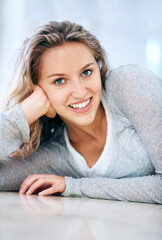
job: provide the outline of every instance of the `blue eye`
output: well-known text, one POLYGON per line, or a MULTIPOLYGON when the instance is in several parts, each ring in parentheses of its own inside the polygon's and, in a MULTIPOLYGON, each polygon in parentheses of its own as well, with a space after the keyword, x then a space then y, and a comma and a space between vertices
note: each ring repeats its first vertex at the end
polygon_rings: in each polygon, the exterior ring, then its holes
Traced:
POLYGON ((55 82, 53 82, 57 85, 60 85, 64 83, 66 81, 62 78, 58 78, 60 79, 55 80, 55 82))
POLYGON ((84 71, 83 71, 82 75, 85 77, 89 76, 90 74, 91 76, 92 70, 88 69, 84 71))

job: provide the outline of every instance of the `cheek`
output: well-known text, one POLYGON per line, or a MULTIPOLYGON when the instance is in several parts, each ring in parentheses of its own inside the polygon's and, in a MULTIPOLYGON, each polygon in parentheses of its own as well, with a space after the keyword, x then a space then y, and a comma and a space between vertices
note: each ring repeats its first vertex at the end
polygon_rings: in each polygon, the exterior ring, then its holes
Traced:
POLYGON ((58 109, 65 104, 66 99, 65 98, 65 94, 61 93, 63 92, 53 90, 53 91, 48 92, 48 93, 47 95, 51 104, 56 110, 58 109))
POLYGON ((92 91, 95 93, 101 93, 102 89, 101 80, 100 76, 97 76, 96 79, 93 79, 90 86, 92 91))
POLYGON ((56 89, 51 85, 48 85, 48 86, 44 84, 40 84, 39 82, 39 85, 43 90, 46 94, 50 102, 50 103, 55 109, 57 111, 56 109, 60 109, 58 108, 62 107, 60 106, 64 104, 66 99, 66 95, 64 91, 56 89))
POLYGON ((56 106, 60 104, 62 100, 60 96, 61 95, 56 94, 52 93, 54 94, 51 94, 48 96, 50 101, 53 106, 56 105, 56 106))

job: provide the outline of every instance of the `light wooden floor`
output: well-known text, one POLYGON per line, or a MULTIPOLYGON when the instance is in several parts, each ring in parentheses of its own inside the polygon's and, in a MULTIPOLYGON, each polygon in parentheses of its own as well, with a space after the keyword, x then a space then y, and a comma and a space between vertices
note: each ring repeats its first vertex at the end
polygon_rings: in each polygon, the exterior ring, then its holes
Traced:
POLYGON ((71 198, 51 196, 45 197, 39 197, 36 195, 28 196, 15 193, 6 193, 0 192, 0 240, 58 240, 138 240, 162 240, 162 205, 137 203, 115 201, 91 199, 71 198))

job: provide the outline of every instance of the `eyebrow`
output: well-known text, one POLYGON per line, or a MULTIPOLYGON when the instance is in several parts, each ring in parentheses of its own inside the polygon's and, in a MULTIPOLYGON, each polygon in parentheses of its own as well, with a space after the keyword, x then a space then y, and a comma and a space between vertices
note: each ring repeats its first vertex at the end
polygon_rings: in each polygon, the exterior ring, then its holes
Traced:
MULTIPOLYGON (((47 76, 48 78, 56 76, 64 76, 67 74, 61 73, 53 73, 47 76)), ((86 64, 83 68, 82 66, 81 70, 82 71, 88 67, 92 65, 94 65, 94 63, 90 63, 86 64)))

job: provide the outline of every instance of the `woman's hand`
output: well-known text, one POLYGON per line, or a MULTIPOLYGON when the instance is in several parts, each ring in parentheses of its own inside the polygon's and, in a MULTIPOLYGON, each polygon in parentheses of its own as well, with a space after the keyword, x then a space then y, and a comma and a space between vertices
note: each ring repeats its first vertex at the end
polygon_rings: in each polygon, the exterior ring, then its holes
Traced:
POLYGON ((20 102, 20 107, 21 107, 25 115, 29 125, 31 125, 31 124, 42 116, 45 115, 48 117, 53 118, 56 116, 56 113, 54 109, 50 103, 47 96, 43 90, 37 85, 35 85, 35 89, 34 92, 21 103, 20 102))
POLYGON ((20 190, 19 192, 23 194, 25 193, 29 195, 30 195, 35 192, 38 191, 40 192, 38 194, 42 196, 50 195, 56 193, 63 193, 65 190, 66 186, 65 182, 65 178, 60 176, 54 175, 44 174, 41 174, 37 175, 30 175, 25 179, 20 188, 20 190), (43 189, 42 188, 46 190, 40 191, 38 190, 43 189))

